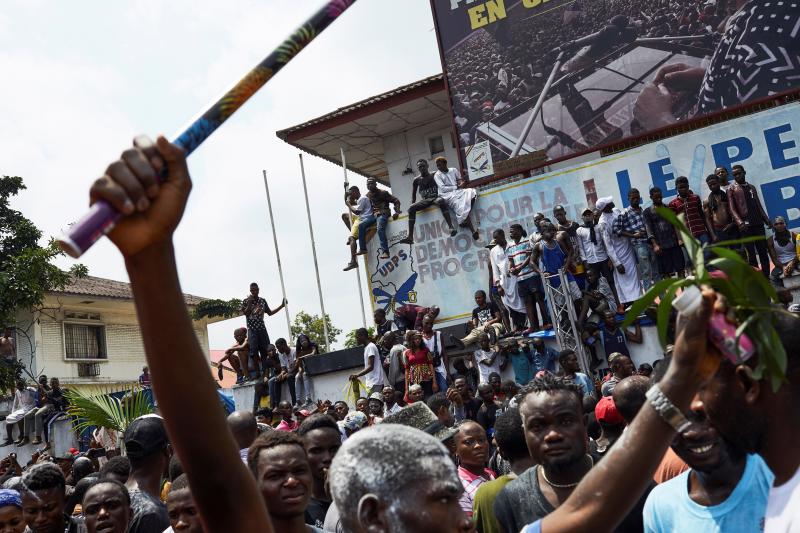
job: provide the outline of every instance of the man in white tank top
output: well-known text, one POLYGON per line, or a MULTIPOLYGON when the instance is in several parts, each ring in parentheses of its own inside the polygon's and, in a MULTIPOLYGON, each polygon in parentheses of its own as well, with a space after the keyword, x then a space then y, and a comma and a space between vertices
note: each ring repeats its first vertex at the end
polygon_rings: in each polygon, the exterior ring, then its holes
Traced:
POLYGON ((783 285, 782 278, 792 276, 797 269, 799 263, 797 249, 797 234, 788 229, 784 217, 779 216, 774 219, 773 224, 774 233, 767 240, 767 244, 770 257, 774 267, 770 275, 770 279, 778 285, 783 285))

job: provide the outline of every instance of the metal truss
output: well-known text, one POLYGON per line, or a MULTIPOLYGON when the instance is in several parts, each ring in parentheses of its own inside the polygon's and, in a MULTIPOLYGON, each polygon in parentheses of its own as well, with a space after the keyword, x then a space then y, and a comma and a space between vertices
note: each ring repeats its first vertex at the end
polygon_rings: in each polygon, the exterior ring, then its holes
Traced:
POLYGON ((561 350, 570 349, 574 351, 583 372, 591 376, 592 372, 590 366, 589 356, 580 336, 578 325, 577 314, 572 297, 569 291, 569 281, 564 270, 560 268, 558 274, 544 275, 543 283, 552 320, 558 343, 561 350), (559 286, 555 287, 553 283, 557 278, 560 282, 559 286))

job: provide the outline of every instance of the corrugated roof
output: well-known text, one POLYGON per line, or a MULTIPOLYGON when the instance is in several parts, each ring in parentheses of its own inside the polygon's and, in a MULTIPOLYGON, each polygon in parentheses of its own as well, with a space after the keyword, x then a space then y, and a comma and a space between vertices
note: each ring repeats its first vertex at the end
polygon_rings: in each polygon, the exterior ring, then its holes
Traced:
POLYGON ((327 114, 310 120, 301 124, 277 131, 276 135, 286 142, 288 136, 292 133, 345 115, 352 112, 374 105, 388 99, 392 98, 433 83, 441 83, 444 75, 440 73, 386 92, 340 108, 327 114))
MULTIPOLYGON (((125 282, 91 276, 87 276, 80 278, 72 276, 70 282, 63 290, 51 291, 55 293, 98 297, 105 298, 133 300, 133 296, 130 284, 125 282)), ((184 294, 184 300, 187 305, 197 305, 206 298, 188 294, 184 294)))

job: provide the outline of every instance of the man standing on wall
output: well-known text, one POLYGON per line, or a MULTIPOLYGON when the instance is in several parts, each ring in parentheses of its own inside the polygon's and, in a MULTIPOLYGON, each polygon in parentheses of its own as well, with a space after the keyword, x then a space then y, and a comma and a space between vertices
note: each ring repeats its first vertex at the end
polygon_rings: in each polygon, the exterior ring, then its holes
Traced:
MULTIPOLYGON (((770 220, 764 209, 756 189, 753 185, 746 182, 746 170, 740 165, 732 166, 734 181, 730 186, 727 193, 730 212, 737 225, 742 237, 765 236, 764 225, 771 229, 772 226, 770 220)), ((760 240, 755 242, 746 243, 745 247, 749 264, 754 267, 760 266, 764 276, 769 276, 770 270, 770 263, 766 240, 760 240)))
POLYGON ((434 176, 438 189, 439 194, 446 202, 449 207, 455 213, 459 226, 468 228, 472 234, 473 240, 478 240, 479 235, 470 218, 471 209, 477 199, 477 192, 472 188, 459 188, 465 185, 457 168, 448 167, 446 158, 442 157, 438 157, 435 161, 438 169, 434 176))
POLYGON ((712 239, 716 242, 721 242, 738 239, 739 237, 739 232, 735 222, 731 216, 728 203, 728 195, 722 188, 720 177, 716 174, 710 174, 706 179, 710 192, 704 204, 704 210, 712 235, 712 239))
POLYGON ((575 230, 578 242, 578 250, 581 260, 585 266, 586 270, 592 270, 605 279, 614 290, 614 283, 613 274, 609 266, 608 255, 602 237, 596 227, 593 210, 589 208, 585 208, 581 214, 584 224, 575 230))
POLYGON ((663 193, 659 187, 653 186, 649 192, 653 205, 648 207, 644 211, 644 219, 647 233, 655 254, 660 278, 668 277, 684 271, 685 262, 681 247, 682 243, 673 225, 657 213, 656 209, 668 207, 663 203, 663 193))
POLYGON ((544 302, 543 289, 538 273, 531 264, 531 250, 530 241, 525 237, 523 228, 518 224, 511 224, 509 232, 510 241, 505 251, 509 261, 509 273, 516 277, 518 292, 524 301, 530 327, 522 333, 529 334, 539 330, 539 323, 535 306, 538 302, 543 321, 547 318, 544 302))
POLYGON ((399 242, 409 244, 413 244, 414 240, 413 234, 417 212, 424 210, 434 205, 438 207, 442 213, 444 219, 450 229, 450 237, 456 236, 457 231, 453 226, 449 211, 447 206, 447 202, 440 196, 438 186, 434 177, 429 171, 428 162, 424 159, 419 159, 417 165, 420 175, 416 176, 412 183, 411 204, 408 209, 408 236, 399 242), (418 190, 422 199, 418 203, 416 197, 418 190))
POLYGON ((636 254, 628 238, 614 235, 613 228, 615 217, 613 211, 614 205, 612 197, 599 198, 596 204, 597 208, 601 213, 598 229, 605 244, 606 250, 615 267, 614 278, 619 303, 626 305, 638 299, 642 292, 636 261, 636 254))
POLYGON ((649 289, 655 280, 651 249, 649 244, 641 204, 641 197, 638 189, 632 188, 628 194, 629 206, 614 221, 613 231, 615 235, 629 238, 636 255, 638 272, 645 291, 649 289))
MULTIPOLYGON (((253 281, 250 285, 250 295, 244 299, 241 309, 246 318, 247 328, 247 338, 249 346, 249 358, 253 363, 255 375, 251 375, 248 358, 242 358, 242 370, 245 378, 257 378, 260 373, 259 364, 261 360, 267 361, 267 352, 270 341, 264 322, 264 314, 271 316, 277 313, 287 305, 288 301, 284 298, 280 306, 272 311, 264 298, 259 297, 259 285, 253 281)), ((262 371, 267 372, 266 367, 262 371)))
POLYGON ((566 210, 563 205, 556 205, 553 209, 553 215, 557 222, 556 227, 557 231, 566 233, 575 255, 574 260, 570 267, 570 271, 574 276, 579 288, 583 289, 585 278, 584 279, 585 269, 580 260, 579 253, 579 240, 577 232, 580 226, 577 222, 569 220, 566 215, 566 210))
POLYGON ((503 229, 498 229, 493 232, 493 241, 495 245, 491 248, 489 253, 491 269, 490 278, 494 287, 501 298, 503 304, 509 312, 509 323, 506 329, 510 332, 518 328, 517 324, 520 320, 516 318, 525 313, 525 305, 517 290, 517 278, 509 273, 509 260, 505 251, 508 244, 503 229))
POLYGON ((692 192, 690 188, 688 178, 683 175, 675 179, 675 184, 678 196, 669 203, 669 207, 674 211, 676 215, 684 214, 685 218, 685 222, 692 235, 703 244, 711 242, 712 235, 709 230, 709 224, 705 217, 700 197, 692 192))

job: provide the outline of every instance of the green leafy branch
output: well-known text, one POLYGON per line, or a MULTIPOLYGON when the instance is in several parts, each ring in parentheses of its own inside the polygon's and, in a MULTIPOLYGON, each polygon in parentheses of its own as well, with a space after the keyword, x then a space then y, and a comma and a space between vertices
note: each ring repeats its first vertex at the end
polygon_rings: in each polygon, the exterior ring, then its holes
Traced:
POLYGON ((65 395, 69 403, 67 410, 68 414, 73 418, 73 427, 78 434, 90 427, 101 427, 114 430, 122 434, 130 423, 136 418, 153 412, 153 408, 148 400, 144 390, 139 388, 135 388, 120 399, 110 395, 120 390, 103 389, 88 391, 76 389, 65 390, 65 395))
POLYGON ((667 278, 656 283, 639 299, 634 303, 626 317, 623 326, 627 327, 647 308, 660 298, 657 309, 657 326, 660 343, 665 347, 673 302, 679 290, 692 285, 708 285, 725 297, 738 325, 736 333, 736 348, 740 350, 739 339, 745 332, 755 344, 759 360, 754 373, 757 379, 768 375, 775 391, 784 380, 787 361, 786 354, 773 325, 773 314, 786 311, 774 305, 778 300, 776 291, 760 271, 755 270, 736 252, 728 247, 763 240, 763 236, 750 237, 704 245, 692 235, 685 224, 683 215, 677 216, 668 208, 658 207, 655 212, 674 226, 684 244, 694 275, 686 278, 667 278), (706 267, 718 269, 726 274, 726 278, 712 277, 706 267), (717 256, 706 264, 705 257, 710 252, 717 256))

